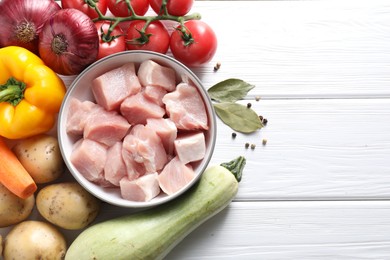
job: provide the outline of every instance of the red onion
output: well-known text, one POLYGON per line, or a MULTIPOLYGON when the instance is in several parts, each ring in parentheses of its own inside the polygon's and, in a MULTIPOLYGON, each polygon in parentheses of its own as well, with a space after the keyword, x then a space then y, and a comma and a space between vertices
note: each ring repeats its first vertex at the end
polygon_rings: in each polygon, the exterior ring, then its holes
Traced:
POLYGON ((39 50, 40 56, 45 63, 57 73, 64 75, 73 75, 78 74, 85 68, 97 59, 99 39, 97 30, 92 20, 85 14, 77 9, 70 8, 60 10, 47 21, 40 35, 39 50))
POLYGON ((37 54, 38 54, 38 36, 41 31, 45 21, 62 8, 53 0, 1 0, 0 3, 0 47, 14 45, 23 47, 37 54))

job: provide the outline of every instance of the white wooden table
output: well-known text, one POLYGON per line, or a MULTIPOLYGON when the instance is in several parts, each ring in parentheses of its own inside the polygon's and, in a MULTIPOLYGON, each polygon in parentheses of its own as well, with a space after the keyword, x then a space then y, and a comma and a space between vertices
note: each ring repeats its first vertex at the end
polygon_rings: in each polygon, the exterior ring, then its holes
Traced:
MULTIPOLYGON (((229 78, 240 78, 256 86, 242 103, 251 102, 254 109, 269 120, 266 127, 251 135, 238 134, 234 140, 231 136, 232 130, 218 120, 218 134, 217 143, 211 163, 215 164, 228 161, 240 155, 246 156, 247 163, 237 196, 228 208, 207 222, 192 233, 169 254, 167 259, 390 259, 390 29, 390 0, 357 1, 204 1, 196 0, 193 10, 202 14, 202 20, 210 24, 218 35, 219 47, 213 61, 201 68, 194 70, 208 88, 219 81, 229 78), (213 68, 218 60, 222 64, 220 70, 214 73, 213 68), (246 142, 257 144, 255 149, 245 149, 246 142), (268 140, 267 145, 262 145, 263 138, 268 140), (255 101, 255 96, 261 96, 261 101, 255 101)), ((98 220, 130 213, 116 207, 106 206, 98 220)), ((78 234, 65 232, 67 239, 71 240, 78 234)))
POLYGON ((198 229, 177 246, 167 259, 390 259, 390 1, 233 1, 197 2, 194 8, 202 14, 202 19, 212 25, 219 37, 219 49, 212 63, 196 71, 207 87, 227 78, 234 77, 240 78, 256 85, 243 103, 251 102, 256 111, 268 119, 268 125, 257 133, 247 136, 239 134, 234 140, 231 136, 232 130, 220 122, 218 126, 218 140, 212 163, 218 163, 243 154, 248 160, 237 197, 226 210, 198 229), (244 149, 245 142, 256 143, 256 150, 244 149), (222 63, 220 70, 214 73, 212 68, 218 60, 222 63), (267 145, 262 146, 262 139, 268 139, 267 145), (261 96, 261 100, 256 103, 255 96, 261 96))

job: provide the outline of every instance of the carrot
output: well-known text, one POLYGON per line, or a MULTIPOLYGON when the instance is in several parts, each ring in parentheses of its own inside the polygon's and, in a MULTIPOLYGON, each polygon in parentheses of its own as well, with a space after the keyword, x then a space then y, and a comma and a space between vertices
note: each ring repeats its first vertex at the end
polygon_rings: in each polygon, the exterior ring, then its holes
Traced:
POLYGON ((6 144, 3 138, 0 136, 0 182, 9 190, 20 198, 25 199, 32 195, 37 189, 37 185, 27 171, 20 162, 16 156, 6 144))

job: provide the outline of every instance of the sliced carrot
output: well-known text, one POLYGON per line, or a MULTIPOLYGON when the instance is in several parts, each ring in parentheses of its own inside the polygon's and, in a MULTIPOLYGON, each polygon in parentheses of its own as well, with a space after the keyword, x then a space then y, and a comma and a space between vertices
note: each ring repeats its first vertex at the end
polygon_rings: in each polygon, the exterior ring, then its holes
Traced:
POLYGON ((37 185, 29 174, 20 162, 16 156, 6 144, 3 138, 0 136, 0 182, 9 190, 20 198, 25 199, 32 195, 37 189, 37 185))

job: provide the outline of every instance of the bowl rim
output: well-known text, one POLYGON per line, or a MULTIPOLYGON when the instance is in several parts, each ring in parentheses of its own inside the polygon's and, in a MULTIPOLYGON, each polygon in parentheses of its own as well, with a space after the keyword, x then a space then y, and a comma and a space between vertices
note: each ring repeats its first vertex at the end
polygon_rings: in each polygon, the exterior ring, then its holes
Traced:
MULTIPOLYGON (((142 208, 152 207, 166 203, 180 196, 197 183, 209 164, 212 158, 215 149, 217 136, 217 123, 215 110, 213 106, 212 101, 199 77, 189 68, 179 61, 165 54, 144 50, 129 50, 112 54, 96 61, 83 70, 81 73, 77 75, 67 90, 60 108, 57 121, 59 126, 57 132, 59 143, 60 151, 67 167, 67 170, 81 186, 97 198, 112 205, 127 208, 141 209, 142 208), (96 66, 107 61, 123 55, 129 56, 134 55, 146 55, 152 57, 157 57, 161 59, 167 60, 167 63, 173 63, 182 68, 194 83, 204 101, 210 126, 209 131, 209 142, 206 151, 205 157, 201 160, 196 172, 197 173, 194 179, 181 189, 173 194, 162 197, 157 200, 153 200, 145 202, 132 201, 121 198, 117 198, 113 201, 108 197, 92 188, 96 185, 82 177, 80 172, 74 172, 75 168, 70 161, 63 145, 63 136, 67 135, 66 130, 66 126, 65 109, 68 98, 71 97, 76 85, 84 76, 86 74, 96 66)), ((144 60, 152 59, 154 58, 147 58, 144 60)), ((130 58, 128 62, 132 62, 130 58)))

